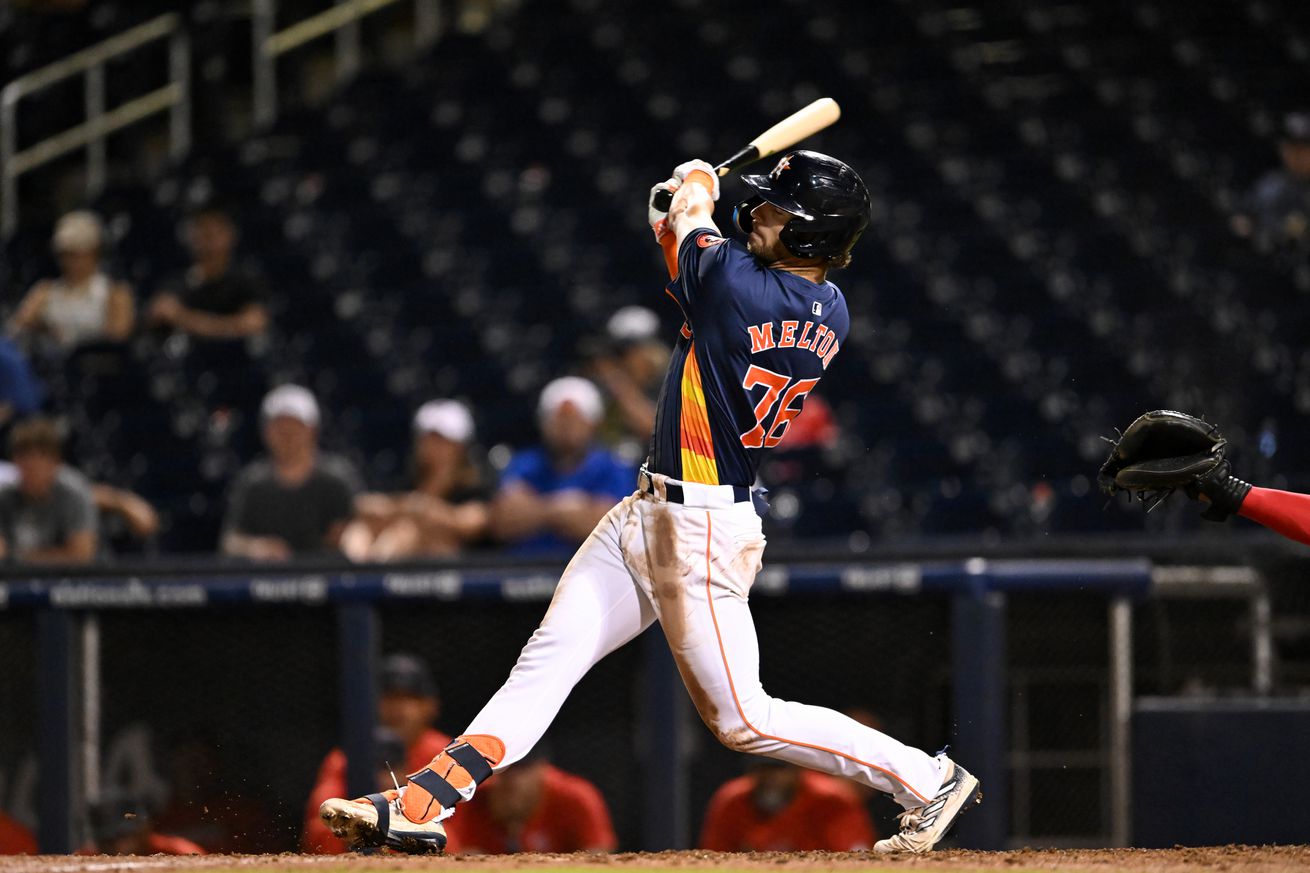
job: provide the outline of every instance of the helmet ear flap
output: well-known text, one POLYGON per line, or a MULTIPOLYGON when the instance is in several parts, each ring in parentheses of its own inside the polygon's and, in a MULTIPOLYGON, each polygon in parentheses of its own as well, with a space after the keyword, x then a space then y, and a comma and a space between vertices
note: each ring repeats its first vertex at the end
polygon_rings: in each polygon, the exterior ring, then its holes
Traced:
POLYGON ((737 230, 744 235, 748 235, 751 231, 753 226, 753 219, 750 213, 765 200, 760 196, 756 195, 746 199, 737 204, 733 211, 732 220, 737 230))

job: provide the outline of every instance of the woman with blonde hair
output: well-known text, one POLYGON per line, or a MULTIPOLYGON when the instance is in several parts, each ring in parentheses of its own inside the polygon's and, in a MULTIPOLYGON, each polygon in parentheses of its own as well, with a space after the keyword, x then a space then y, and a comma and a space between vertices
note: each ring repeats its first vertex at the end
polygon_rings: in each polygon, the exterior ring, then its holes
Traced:
POLYGON ((74 211, 63 216, 56 225, 51 245, 59 263, 60 274, 57 278, 38 281, 24 298, 9 324, 10 333, 16 335, 41 335, 48 338, 61 352, 66 353, 85 343, 97 341, 124 342, 132 332, 135 316, 135 307, 130 287, 123 282, 110 279, 102 269, 103 226, 98 216, 91 211, 74 211))

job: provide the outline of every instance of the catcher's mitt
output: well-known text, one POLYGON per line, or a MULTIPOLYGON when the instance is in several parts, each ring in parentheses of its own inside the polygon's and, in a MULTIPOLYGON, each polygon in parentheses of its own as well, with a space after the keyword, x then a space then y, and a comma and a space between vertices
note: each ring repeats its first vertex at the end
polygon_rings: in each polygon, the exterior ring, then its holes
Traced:
MULTIPOLYGON (((1139 416, 1119 437, 1098 473, 1098 486, 1110 497, 1123 490, 1141 499, 1149 512, 1166 499, 1177 489, 1184 487, 1193 498, 1202 491, 1196 487, 1199 478, 1209 482, 1228 479, 1229 466, 1225 458, 1227 442, 1220 434, 1217 426, 1185 413, 1166 410, 1155 410, 1139 416)), ((1219 521, 1229 513, 1224 511, 1217 519, 1210 513, 1218 507, 1212 507, 1204 516, 1219 521)))

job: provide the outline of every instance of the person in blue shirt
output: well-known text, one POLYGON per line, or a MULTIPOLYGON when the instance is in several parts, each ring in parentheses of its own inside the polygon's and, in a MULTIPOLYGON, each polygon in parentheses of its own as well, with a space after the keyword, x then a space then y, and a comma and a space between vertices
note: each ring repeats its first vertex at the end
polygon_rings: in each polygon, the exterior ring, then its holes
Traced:
POLYGON ((43 394, 41 386, 22 353, 14 343, 6 338, 0 338, 0 429, 13 420, 20 419, 38 411, 41 405, 43 394))
POLYGON ((542 390, 538 406, 538 421, 543 441, 541 446, 524 449, 513 456, 502 475, 500 487, 491 507, 491 530, 494 537, 507 544, 512 553, 522 555, 568 554, 585 540, 605 514, 620 500, 633 492, 637 470, 597 443, 596 434, 605 412, 599 389, 588 380, 574 376, 555 379, 542 390))

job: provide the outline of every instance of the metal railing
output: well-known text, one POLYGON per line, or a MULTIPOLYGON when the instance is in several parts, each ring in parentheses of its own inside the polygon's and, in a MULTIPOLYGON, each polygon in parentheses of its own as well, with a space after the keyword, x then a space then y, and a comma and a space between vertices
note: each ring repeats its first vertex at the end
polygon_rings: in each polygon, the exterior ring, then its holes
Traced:
POLYGON ((432 44, 440 35, 441 21, 439 0, 342 0, 336 6, 279 31, 275 31, 277 0, 254 0, 252 11, 254 110, 255 123, 263 128, 275 122, 278 113, 277 58, 323 36, 335 34, 335 71, 338 82, 349 80, 358 72, 361 63, 360 20, 366 16, 402 2, 413 3, 415 48, 420 49, 432 44))
POLYGON ((170 113, 170 155, 181 158, 189 149, 191 138, 190 46, 181 16, 170 12, 14 80, 0 90, 0 236, 7 237, 18 227, 18 177, 78 149, 86 149, 86 188, 89 197, 102 191, 107 177, 106 140, 110 134, 164 111, 170 113), (20 101, 76 75, 85 76, 85 121, 18 151, 17 108, 20 101), (105 64, 162 39, 169 39, 168 84, 111 109, 106 108, 105 64))

